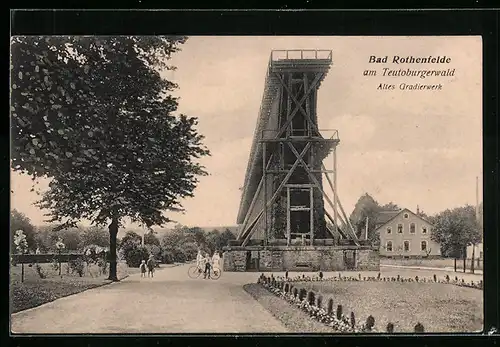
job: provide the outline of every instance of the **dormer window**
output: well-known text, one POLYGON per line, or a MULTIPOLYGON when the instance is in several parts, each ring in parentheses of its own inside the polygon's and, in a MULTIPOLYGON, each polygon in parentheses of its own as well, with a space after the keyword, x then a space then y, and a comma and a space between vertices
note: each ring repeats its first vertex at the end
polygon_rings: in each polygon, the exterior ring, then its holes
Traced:
POLYGON ((409 214, 408 213, 404 213, 404 218, 407 219, 409 218, 409 214))

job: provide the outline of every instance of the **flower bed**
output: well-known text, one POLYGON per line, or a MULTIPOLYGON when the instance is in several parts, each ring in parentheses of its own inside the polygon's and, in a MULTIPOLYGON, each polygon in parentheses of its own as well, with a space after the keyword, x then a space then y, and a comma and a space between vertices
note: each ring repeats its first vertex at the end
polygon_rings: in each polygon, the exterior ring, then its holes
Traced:
POLYGON ((318 300, 314 300, 316 296, 311 292, 306 296, 305 289, 301 288, 300 294, 297 289, 290 291, 289 283, 282 281, 278 281, 273 278, 264 278, 260 277, 258 283, 275 295, 285 300, 308 314, 312 318, 332 328, 333 331, 345 333, 355 333, 378 332, 374 326, 374 319, 370 316, 363 324, 356 324, 355 318, 353 314, 349 317, 342 313, 342 307, 339 305, 334 313, 333 306, 330 301, 326 309, 317 305, 318 300))
MULTIPOLYGON (((386 327, 381 328, 375 327, 375 319, 371 314, 363 321, 357 322, 353 312, 346 316, 342 311, 344 309, 339 304, 335 309, 332 298, 325 302, 323 301, 323 297, 312 291, 309 291, 303 288, 305 282, 353 281, 360 282, 366 281, 377 282, 412 282, 450 284, 477 289, 482 289, 482 281, 478 283, 464 283, 466 282, 457 278, 452 280, 446 275, 444 280, 438 279, 435 275, 431 278, 404 278, 400 276, 387 278, 379 275, 376 277, 365 277, 341 276, 341 275, 328 278, 323 278, 322 273, 318 276, 295 276, 294 278, 276 277, 267 277, 262 274, 259 278, 257 282, 270 292, 305 312, 312 318, 331 327, 335 331, 344 333, 367 333, 372 332, 387 333, 393 333, 395 324, 389 322, 386 327)), ((414 332, 424 332, 424 327, 419 321, 413 328, 414 332)))
POLYGON ((416 276, 414 278, 398 276, 394 277, 380 277, 380 272, 378 276, 362 277, 360 274, 358 277, 350 276, 344 276, 340 275, 326 278, 323 278, 321 272, 320 275, 312 276, 306 276, 304 275, 291 278, 277 277, 281 281, 293 282, 316 281, 373 281, 396 282, 419 282, 426 283, 447 284, 483 290, 483 281, 481 280, 477 282, 472 281, 470 282, 465 282, 464 278, 460 279, 456 276, 452 279, 447 274, 442 280, 435 275, 429 278, 416 276))

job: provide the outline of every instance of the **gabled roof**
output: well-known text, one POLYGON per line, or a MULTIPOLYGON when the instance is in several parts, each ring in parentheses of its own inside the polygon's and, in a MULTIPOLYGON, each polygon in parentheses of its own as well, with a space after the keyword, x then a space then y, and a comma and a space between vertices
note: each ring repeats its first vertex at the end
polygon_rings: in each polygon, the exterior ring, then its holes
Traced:
POLYGON ((431 224, 428 220, 418 215, 410 210, 406 208, 404 208, 398 211, 381 211, 377 217, 376 226, 377 224, 376 231, 381 228, 383 227, 392 220, 404 212, 407 212, 420 219, 421 220, 431 224))
POLYGON ((377 216, 376 221, 376 225, 379 225, 384 224, 391 220, 398 215, 402 211, 400 210, 388 210, 386 211, 381 211, 377 216))

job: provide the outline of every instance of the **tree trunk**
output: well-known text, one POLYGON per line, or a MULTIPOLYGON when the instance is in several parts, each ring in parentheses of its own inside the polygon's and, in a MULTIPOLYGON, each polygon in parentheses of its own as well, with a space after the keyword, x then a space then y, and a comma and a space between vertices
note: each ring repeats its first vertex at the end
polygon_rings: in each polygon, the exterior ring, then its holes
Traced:
POLYGON ((114 218, 108 228, 109 229, 110 239, 109 261, 110 265, 109 270, 109 275, 108 279, 114 281, 118 281, 117 272, 117 260, 116 247, 117 243, 118 223, 118 219, 114 218))
POLYGON ((466 270, 466 260, 467 256, 466 251, 466 247, 464 247, 463 254, 463 271, 465 274, 466 270))
POLYGON ((472 247, 472 252, 471 269, 471 273, 474 274, 474 267, 475 263, 474 265, 475 257, 475 244, 472 245, 473 249, 472 247))
POLYGON ((454 272, 457 272, 457 259, 455 256, 454 261, 454 272))
POLYGON ((21 274, 21 282, 24 282, 24 263, 22 263, 21 274))

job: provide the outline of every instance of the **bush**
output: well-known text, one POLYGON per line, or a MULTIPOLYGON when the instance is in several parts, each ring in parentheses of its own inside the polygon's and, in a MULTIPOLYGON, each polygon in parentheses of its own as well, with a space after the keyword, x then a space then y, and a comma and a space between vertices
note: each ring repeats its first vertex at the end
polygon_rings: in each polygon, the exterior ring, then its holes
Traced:
POLYGON ((320 295, 318 295, 316 305, 319 308, 323 307, 322 306, 323 297, 320 295))
POLYGON ((370 331, 372 330, 375 324, 375 320, 373 316, 369 315, 367 319, 365 325, 366 329, 370 331))
POLYGON ((388 323, 386 329, 387 333, 393 333, 394 331, 394 324, 392 323, 388 323))
POLYGON ((46 274, 43 271, 43 270, 39 263, 35 264, 35 267, 36 271, 41 279, 45 279, 46 278, 46 274))
POLYGON ((140 264, 142 260, 146 260, 149 256, 149 252, 145 247, 139 246, 134 246, 136 247, 132 247, 124 254, 125 260, 126 262, 129 267, 139 267, 140 264))
POLYGON ((297 297, 298 293, 297 287, 296 289, 294 286, 293 291, 293 296, 296 297, 297 297))
POLYGON ((83 258, 79 257, 77 258, 68 262, 69 268, 70 269, 72 273, 76 273, 80 276, 78 277, 83 277, 85 264, 83 258))
POLYGON ((299 297, 300 301, 304 300, 307 294, 307 293, 306 289, 302 288, 301 288, 299 292, 299 297))
POLYGON ((339 321, 342 317, 343 308, 342 305, 339 305, 337 306, 336 317, 339 321))
POLYGON ((424 328, 422 324, 421 323, 417 323, 414 328, 414 332, 417 333, 422 333, 424 332, 424 328))
POLYGON ((309 291, 307 295, 307 300, 310 305, 314 305, 315 303, 315 293, 313 291, 309 291))
POLYGON ((333 310, 333 304, 334 306, 333 300, 331 297, 328 301, 327 306, 327 312, 329 315, 332 314, 333 310))

